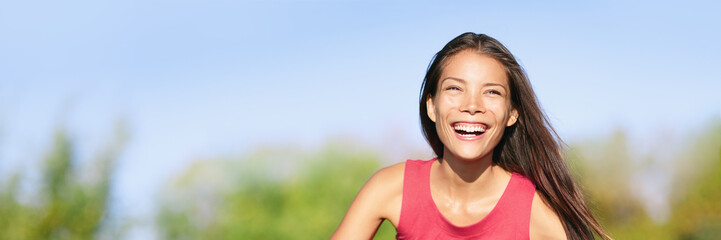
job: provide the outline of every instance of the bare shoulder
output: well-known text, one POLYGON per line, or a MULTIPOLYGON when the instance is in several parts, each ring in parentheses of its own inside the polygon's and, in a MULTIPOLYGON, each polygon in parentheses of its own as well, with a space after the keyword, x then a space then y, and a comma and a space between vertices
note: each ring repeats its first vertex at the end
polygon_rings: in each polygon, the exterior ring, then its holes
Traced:
POLYGON ((400 185, 402 188, 403 181, 403 177, 405 169, 405 162, 401 162, 381 169, 374 174, 369 181, 369 183, 378 184, 382 186, 376 186, 382 188, 393 187, 398 187, 394 185, 400 185))
POLYGON ((365 184, 358 193, 353 201, 340 225, 331 238, 332 239, 367 239, 372 238, 383 219, 387 219, 395 225, 399 217, 402 200, 403 177, 404 173, 405 163, 400 163, 378 170, 365 184))
POLYGON ((368 190, 373 192, 379 202, 383 206, 379 209, 382 217, 389 220, 395 224, 399 214, 400 214, 400 209, 403 187, 403 179, 405 168, 405 163, 398 163, 379 170, 374 174, 368 182, 368 190))
POLYGON ((530 224, 530 239, 536 240, 541 239, 567 239, 563 225, 560 219, 553 209, 544 201, 537 190, 533 198, 531 211, 530 224))

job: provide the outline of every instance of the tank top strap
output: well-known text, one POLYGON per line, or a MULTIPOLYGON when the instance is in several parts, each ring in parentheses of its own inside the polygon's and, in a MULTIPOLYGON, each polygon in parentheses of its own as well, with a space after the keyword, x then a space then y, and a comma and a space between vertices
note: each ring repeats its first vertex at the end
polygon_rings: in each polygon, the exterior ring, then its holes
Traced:
POLYGON ((430 182, 429 175, 428 173, 431 166, 435 159, 430 160, 407 160, 405 165, 403 185, 403 191, 401 213, 397 227, 399 232, 403 232, 403 229, 415 229, 417 224, 423 224, 424 214, 430 211, 425 204, 424 184, 430 182))
POLYGON ((529 239, 530 218, 533 198, 535 193, 535 185, 526 177, 518 173, 512 173, 511 179, 503 195, 494 208, 495 214, 488 216, 490 222, 504 222, 506 226, 494 228, 494 232, 506 236, 515 236, 511 239, 529 239))

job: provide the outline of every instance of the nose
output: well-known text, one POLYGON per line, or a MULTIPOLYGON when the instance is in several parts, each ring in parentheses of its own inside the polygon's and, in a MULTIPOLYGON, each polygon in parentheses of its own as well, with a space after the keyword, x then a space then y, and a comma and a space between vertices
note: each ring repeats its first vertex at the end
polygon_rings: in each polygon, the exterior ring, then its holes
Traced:
POLYGON ((463 99, 463 101, 459 109, 463 112, 467 112, 472 115, 479 113, 483 114, 486 110, 482 99, 476 96, 476 94, 467 94, 463 99))

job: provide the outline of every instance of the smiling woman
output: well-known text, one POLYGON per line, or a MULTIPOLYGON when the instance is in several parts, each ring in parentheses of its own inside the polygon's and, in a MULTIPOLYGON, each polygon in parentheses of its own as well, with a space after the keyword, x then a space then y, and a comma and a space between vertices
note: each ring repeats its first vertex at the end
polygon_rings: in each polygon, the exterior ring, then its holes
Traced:
POLYGON ((593 239, 594 235, 610 239, 592 215, 563 160, 559 139, 540 107, 526 75, 512 54, 497 40, 482 34, 464 33, 451 41, 435 56, 425 76, 419 104, 421 122, 425 136, 438 158, 428 160, 410 160, 379 170, 361 189, 332 238, 337 239, 365 239, 372 238, 381 222, 386 219, 397 228, 397 239, 593 239))

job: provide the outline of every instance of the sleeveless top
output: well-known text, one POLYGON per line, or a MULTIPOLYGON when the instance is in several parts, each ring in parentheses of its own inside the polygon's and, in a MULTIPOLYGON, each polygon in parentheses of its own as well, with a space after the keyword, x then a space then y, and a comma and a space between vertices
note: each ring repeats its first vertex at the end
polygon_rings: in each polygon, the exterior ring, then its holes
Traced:
POLYGON ((442 215, 433 201, 430 189, 430 172, 432 164, 437 159, 425 160, 407 160, 405 167, 401 212, 400 218, 397 229, 396 239, 529 239, 530 215, 532 202, 535 191, 535 186, 529 179, 517 173, 513 173, 507 186, 494 208, 481 220, 473 224, 465 226, 459 226, 452 223, 442 215))

